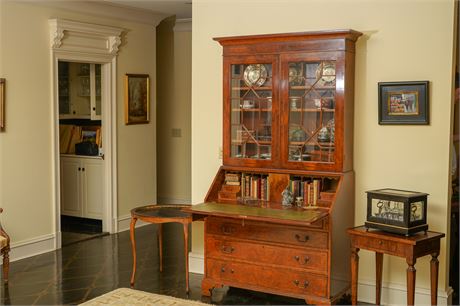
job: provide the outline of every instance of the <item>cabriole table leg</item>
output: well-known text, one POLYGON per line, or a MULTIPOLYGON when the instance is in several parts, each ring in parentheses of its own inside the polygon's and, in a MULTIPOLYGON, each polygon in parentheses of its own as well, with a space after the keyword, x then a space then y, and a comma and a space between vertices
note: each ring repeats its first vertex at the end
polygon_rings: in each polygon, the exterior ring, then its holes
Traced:
POLYGON ((134 282, 136 270, 136 252, 135 233, 135 226, 137 219, 138 218, 133 217, 131 218, 130 229, 130 236, 132 248, 133 260, 133 267, 132 274, 130 282, 131 287, 135 286, 134 285, 134 282))

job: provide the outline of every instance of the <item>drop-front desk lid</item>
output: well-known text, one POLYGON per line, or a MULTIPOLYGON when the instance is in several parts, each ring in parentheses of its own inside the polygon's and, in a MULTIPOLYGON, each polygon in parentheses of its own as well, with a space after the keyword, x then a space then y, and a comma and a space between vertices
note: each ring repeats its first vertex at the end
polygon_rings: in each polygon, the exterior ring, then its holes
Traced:
POLYGON ((282 208, 284 207, 271 208, 256 206, 251 206, 240 204, 219 203, 211 202, 194 205, 183 210, 198 215, 214 216, 261 221, 297 225, 309 225, 329 215, 328 210, 323 208, 315 208, 311 209, 299 208, 282 208))

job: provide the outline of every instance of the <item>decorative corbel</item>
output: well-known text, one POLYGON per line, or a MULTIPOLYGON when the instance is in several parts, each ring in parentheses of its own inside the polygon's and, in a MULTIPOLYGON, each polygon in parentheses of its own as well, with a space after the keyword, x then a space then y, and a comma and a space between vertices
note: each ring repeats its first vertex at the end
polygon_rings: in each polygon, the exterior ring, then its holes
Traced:
POLYGON ((50 21, 50 37, 51 47, 52 49, 59 48, 62 44, 62 39, 64 38, 65 32, 64 34, 64 29, 58 26, 56 22, 52 23, 50 21))
POLYGON ((118 53, 119 47, 121 43, 121 38, 118 36, 110 36, 109 39, 109 50, 110 54, 115 55, 118 53))

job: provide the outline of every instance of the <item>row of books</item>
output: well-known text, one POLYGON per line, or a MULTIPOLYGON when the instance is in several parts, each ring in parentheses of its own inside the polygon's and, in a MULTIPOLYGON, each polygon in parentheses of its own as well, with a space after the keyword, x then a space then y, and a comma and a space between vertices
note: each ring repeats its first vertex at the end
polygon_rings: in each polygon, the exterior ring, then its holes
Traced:
POLYGON ((270 200, 270 188, 269 184, 268 175, 252 174, 244 174, 243 172, 241 180, 241 194, 243 198, 251 198, 266 201, 270 200))
POLYGON ((294 199, 301 197, 305 206, 313 206, 317 205, 318 200, 320 196, 321 186, 321 179, 311 179, 307 180, 297 179, 292 179, 289 183, 289 190, 293 193, 294 199))

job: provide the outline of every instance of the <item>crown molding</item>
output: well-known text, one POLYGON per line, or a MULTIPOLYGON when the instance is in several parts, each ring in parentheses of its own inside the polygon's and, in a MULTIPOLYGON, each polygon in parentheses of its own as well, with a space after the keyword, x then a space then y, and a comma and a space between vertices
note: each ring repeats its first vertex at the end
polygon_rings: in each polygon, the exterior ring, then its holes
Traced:
POLYGON ((173 30, 175 31, 173 32, 191 32, 192 30, 192 18, 185 18, 183 19, 176 19, 175 25, 173 30))
POLYGON ((91 52, 95 54, 114 56, 118 54, 118 49, 121 43, 121 34, 125 30, 121 28, 80 22, 56 18, 56 19, 49 19, 50 39, 50 45, 52 50, 58 50, 68 52, 91 52))
POLYGON ((103 1, 82 1, 78 0, 76 1, 70 0, 64 1, 42 0, 18 0, 21 2, 31 4, 44 6, 66 10, 99 17, 103 17, 132 22, 147 24, 155 27, 165 18, 169 16, 167 14, 157 13, 151 11, 110 3, 103 1))

